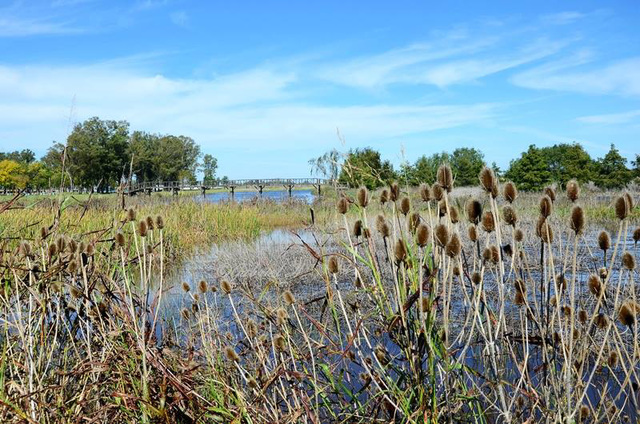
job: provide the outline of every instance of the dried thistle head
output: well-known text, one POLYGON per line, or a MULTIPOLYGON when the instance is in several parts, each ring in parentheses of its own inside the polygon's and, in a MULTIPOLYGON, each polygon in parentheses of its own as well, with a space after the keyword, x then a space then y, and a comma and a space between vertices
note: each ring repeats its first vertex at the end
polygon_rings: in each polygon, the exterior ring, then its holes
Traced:
POLYGON ((556 198, 556 193, 554 189, 551 187, 549 186, 544 188, 544 194, 550 198, 551 202, 555 202, 556 198))
POLYGON ((444 188, 437 183, 432 184, 431 192, 434 200, 438 201, 442 201, 444 194, 444 188))
POLYGON ((403 240, 402 239, 398 239, 395 244, 394 249, 394 256, 397 263, 400 263, 405 261, 407 256, 407 251, 406 246, 403 240))
POLYGON ((116 232, 115 240, 118 246, 120 247, 124 247, 125 245, 125 238, 123 234, 124 233, 119 232, 117 234, 116 232))
POLYGON ((482 226, 485 232, 490 233, 494 231, 496 227, 495 220, 493 215, 491 211, 485 211, 482 217, 482 226))
POLYGON ((333 255, 329 257, 328 262, 328 269, 331 274, 337 274, 339 271, 339 266, 338 257, 334 255, 333 255))
POLYGON ((518 193, 517 189, 514 183, 510 181, 505 184, 503 191, 503 194, 508 203, 513 203, 517 197, 518 193))
POLYGON ((635 257, 633 254, 627 251, 623 253, 622 258, 622 263, 625 268, 630 271, 634 270, 636 266, 635 257))
POLYGON ((232 290, 232 286, 230 282, 226 280, 223 279, 220 284, 221 288, 224 293, 228 295, 230 294, 232 290))
POLYGON ((421 219, 420 214, 417 212, 413 212, 409 217, 408 222, 408 226, 410 233, 415 234, 416 230, 420 223, 421 219))
POLYGON ((616 200, 614 206, 616 215, 619 220, 624 220, 629 214, 629 204, 627 199, 623 196, 619 196, 616 200))
POLYGON ((568 182, 566 186, 566 190, 567 196, 571 202, 575 202, 578 198, 580 193, 580 188, 578 182, 574 179, 573 179, 568 182))
POLYGON ((525 298, 526 300, 525 294, 519 291, 516 291, 515 293, 515 297, 514 302, 516 305, 521 306, 525 304, 525 298))
POLYGON ((607 360, 607 365, 608 363, 609 368, 616 368, 618 364, 618 355, 616 351, 614 350, 615 351, 611 351, 607 360))
POLYGON ((401 213, 406 216, 409 213, 410 209, 410 201, 408 197, 403 197, 401 200, 400 204, 400 208, 399 208, 401 213))
POLYGON ((448 164, 441 164, 437 171, 437 178, 438 184, 444 188, 447 192, 451 192, 453 185, 453 176, 451 168, 448 164))
POLYGON ((56 255, 57 251, 57 246, 55 243, 51 243, 48 247, 48 254, 49 258, 53 258, 56 255))
POLYGON ((431 194, 430 187, 426 184, 422 183, 420 186, 420 195, 423 201, 428 203, 431 199, 431 194))
POLYGON ((160 230, 162 230, 164 227, 164 221, 162 216, 158 215, 156 218, 156 227, 160 230))
POLYGON ((515 226, 517 222, 517 215, 515 211, 512 206, 506 204, 503 208, 503 218, 506 224, 515 227, 515 226))
POLYGON ((389 192, 386 188, 381 191, 379 199, 381 204, 383 205, 387 203, 389 200, 389 192))
POLYGON ((136 213, 134 209, 133 208, 129 208, 127 212, 127 220, 130 222, 135 222, 136 218, 136 213))
POLYGON ((396 202, 398 199, 400 195, 400 188, 397 182, 395 182, 390 185, 389 196, 391 201, 396 202))
POLYGON ((461 249, 461 243, 459 237, 456 233, 454 233, 447 244, 445 250, 446 255, 452 258, 456 257, 456 256, 460 255, 461 249))
POLYGON ((579 206, 573 206, 570 219, 570 226, 576 235, 581 234, 583 230, 585 223, 585 217, 583 209, 579 206))
POLYGON ((580 310, 578 313, 578 319, 580 323, 584 324, 586 323, 588 319, 588 315, 586 311, 584 310, 580 310))
POLYGON ((536 232, 539 238, 545 243, 550 244, 553 240, 553 230, 551 226, 545 218, 541 216, 538 220, 536 227, 536 232))
POLYGON ((155 224, 153 219, 151 216, 147 216, 146 219, 147 226, 149 231, 153 231, 155 227, 155 224))
POLYGON ((608 316, 603 313, 600 313, 595 317, 594 321, 595 325, 600 329, 604 329, 608 326, 609 322, 609 320, 608 316))
POLYGON ((138 225, 138 231, 140 236, 142 237, 146 237, 147 235, 147 230, 148 230, 146 221, 145 220, 141 220, 138 225))
POLYGON ((637 244, 640 240, 640 227, 638 227, 634 230, 633 235, 633 239, 635 244, 637 244))
POLYGON ((493 246, 490 246, 491 257, 491 261, 495 264, 497 264, 500 260, 500 252, 497 246, 495 245, 491 245, 493 246))
POLYGON ((228 361, 233 362, 238 362, 240 358, 239 357, 235 350, 235 349, 230 346, 225 346, 224 352, 226 357, 228 361))
POLYGON ((492 169, 485 166, 480 172, 479 177, 480 184, 484 191, 491 194, 497 187, 496 177, 492 169))
POLYGON ((629 212, 633 211, 634 206, 634 202, 633 198, 629 192, 624 192, 623 195, 627 201, 629 212))
POLYGON ((637 314, 640 309, 640 305, 631 300, 627 300, 620 306, 618 314, 618 318, 621 324, 631 327, 635 324, 637 314))
POLYGON ((524 237, 524 234, 522 230, 518 228, 518 229, 515 230, 514 234, 514 238, 516 242, 522 242, 524 237))
POLYGON ((546 194, 540 199, 539 208, 541 217, 547 218, 551 215, 553 206, 553 203, 550 197, 546 194))
POLYGON ((449 211, 449 217, 451 221, 451 223, 455 224, 459 222, 459 218, 458 209, 454 206, 450 206, 449 211))
POLYGON ((369 202, 369 193, 366 187, 362 187, 358 190, 357 194, 357 198, 359 206, 363 208, 366 208, 369 202))
POLYGON ((342 197, 338 200, 337 205, 337 212, 343 215, 347 213, 349 207, 349 203, 347 199, 344 197, 342 197))
POLYGON ((200 293, 204 294, 207 292, 208 286, 205 280, 200 280, 198 284, 198 288, 200 292, 200 293))
POLYGON ((293 294, 290 290, 286 290, 283 294, 283 298, 286 304, 288 305, 292 305, 296 302, 295 298, 293 294))
POLYGON ((611 244, 611 240, 610 236, 608 232, 603 230, 599 233, 598 240, 598 244, 601 250, 605 251, 609 250, 611 244))
POLYGON ((435 229, 435 233, 434 233, 437 244, 441 247, 445 247, 449 241, 449 232, 447 226, 443 224, 438 224, 435 229))
POLYGON ((353 227, 353 236, 357 238, 361 236, 362 234, 363 225, 362 220, 359 220, 359 219, 355 221, 353 227))
POLYGON ((384 216, 382 215, 378 215, 376 219, 376 227, 378 231, 379 231, 383 238, 388 238, 390 235, 390 228, 384 216))
POLYGON ((473 226, 469 226, 468 230, 468 234, 469 238, 472 242, 476 242, 478 240, 478 236, 477 229, 476 227, 472 225, 473 226))
POLYGON ((482 215, 482 204, 478 200, 474 199, 470 199, 466 204, 465 211, 466 209, 466 215, 469 222, 476 225, 479 223, 482 215))
POLYGON ((276 350, 280 352, 283 352, 286 348, 286 339, 280 334, 279 334, 274 337, 273 342, 276 350))
POLYGON ((190 292, 191 288, 189 284, 186 282, 182 282, 182 288, 185 293, 186 293, 190 292))
POLYGON ((589 291, 594 295, 599 298, 602 292, 602 282, 599 276, 595 274, 591 274, 588 278, 588 283, 589 291))
POLYGON ((482 276, 480 272, 476 271, 472 273, 471 278, 472 283, 476 285, 480 284, 482 281, 482 276))
POLYGON ((286 325, 289 318, 287 311, 283 308, 281 307, 276 310, 276 314, 278 325, 282 326, 286 325))
POLYGON ((416 241, 419 247, 424 247, 428 244, 430 233, 429 227, 427 225, 423 224, 419 224, 416 230, 416 241))

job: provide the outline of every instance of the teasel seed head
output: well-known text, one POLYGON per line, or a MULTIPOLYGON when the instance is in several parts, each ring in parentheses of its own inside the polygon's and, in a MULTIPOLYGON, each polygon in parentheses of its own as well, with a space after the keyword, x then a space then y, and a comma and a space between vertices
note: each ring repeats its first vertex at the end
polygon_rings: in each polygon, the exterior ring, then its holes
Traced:
POLYGON ((503 218, 506 224, 515 227, 515 226, 517 222, 517 215, 515 211, 512 206, 506 204, 503 208, 503 218))
POLYGON ((286 339, 280 334, 279 334, 275 336, 273 340, 275 347, 277 351, 282 352, 286 349, 286 339))
POLYGON ((495 264, 497 264, 500 260, 500 252, 497 246, 493 245, 491 247, 490 245, 491 257, 491 261, 495 264))
POLYGON ((545 218, 541 216, 538 221, 536 229, 538 237, 545 243, 550 244, 553 240, 553 230, 551 226, 545 218))
POLYGON ((447 192, 451 192, 453 187, 453 176, 451 168, 448 164, 441 164, 437 171, 437 178, 438 184, 444 188, 447 192))
POLYGON ((232 290, 232 286, 231 283, 226 280, 223 279, 220 284, 221 288, 224 293, 228 295, 230 294, 232 290))
POLYGON ((635 257, 632 253, 628 252, 624 252, 622 256, 622 263, 625 268, 630 271, 634 270, 636 266, 635 257))
POLYGON ((378 361, 383 365, 387 365, 389 362, 389 358, 387 352, 387 350, 383 346, 379 344, 374 349, 374 353, 378 361))
POLYGON ((517 197, 518 193, 517 189, 514 183, 510 181, 505 184, 503 191, 503 194, 505 198, 509 203, 513 203, 517 197))
POLYGON ((472 273, 471 278, 472 283, 476 285, 480 284, 482 281, 482 276, 480 272, 476 271, 472 273))
POLYGON ((93 256, 95 253, 95 245, 94 243, 90 243, 86 245, 85 252, 88 256, 93 256))
POLYGON ((549 299, 549 302, 550 306, 555 307, 557 305, 558 301, 557 297, 558 296, 554 295, 549 299))
POLYGON ((539 206, 540 214, 542 217, 547 218, 551 215, 553 206, 553 202, 549 196, 545 194, 540 200, 539 206))
POLYGON ((357 220, 354 222, 353 229, 353 233, 354 237, 358 238, 358 237, 362 236, 363 225, 362 220, 357 220))
POLYGON ((516 242, 522 242, 523 240, 524 235, 522 230, 518 228, 514 232, 514 238, 516 242))
POLYGON ((382 205, 386 204, 389 200, 389 192, 386 188, 381 191, 379 200, 382 205))
POLYGON ((136 219, 136 213, 134 209, 133 208, 129 208, 127 212, 127 220, 130 222, 134 222, 136 219))
POLYGON ((491 249, 489 247, 485 247, 482 254, 483 260, 486 262, 490 262, 492 257, 491 253, 491 249))
POLYGON ((408 197, 403 197, 400 203, 400 212, 404 215, 406 216, 409 213, 410 209, 410 201, 408 197))
POLYGON ((162 230, 164 227, 164 221, 162 216, 158 215, 156 218, 156 227, 160 230, 162 230))
POLYGON ((563 306, 562 306, 561 310, 563 314, 564 318, 568 318, 572 316, 573 311, 570 305, 565 305, 563 306))
POLYGON ((418 212, 413 212, 409 217, 408 222, 408 226, 410 233, 415 234, 417 228, 420 224, 421 218, 418 212))
POLYGON ((588 315, 586 311, 584 310, 580 310, 578 313, 578 319, 580 323, 584 324, 586 323, 588 319, 588 315))
POLYGON ((582 233, 585 223, 585 217, 583 209, 579 206, 574 206, 571 213, 570 224, 571 229, 578 235, 582 233))
POLYGON ((278 324, 282 326, 286 325, 287 321, 289 317, 287 312, 284 308, 280 307, 276 311, 277 320, 278 324))
POLYGON ((555 280, 556 292, 563 294, 567 286, 567 280, 563 273, 559 273, 556 277, 555 280))
POLYGON ((191 292, 190 291, 191 287, 190 286, 187 282, 182 282, 182 288, 185 293, 191 292))
POLYGON ((337 203, 337 212, 343 215, 347 213, 349 207, 349 203, 347 199, 345 197, 341 197, 337 203))
POLYGON ((400 263, 405 261, 406 260, 407 252, 406 246, 403 240, 402 239, 398 239, 395 244, 394 250, 394 254, 396 262, 396 263, 400 263))
POLYGON ((115 237, 116 242, 119 247, 124 247, 125 243, 125 238, 123 234, 124 233, 118 232, 115 237))
POLYGON ((453 268, 453 275, 458 277, 461 276, 461 270, 459 266, 457 265, 456 264, 453 268))
POLYGON ((147 225, 145 220, 141 220, 138 225, 138 230, 140 237, 146 237, 147 235, 147 225))
POLYGON ((544 194, 548 196, 553 204, 554 201, 555 203, 556 198, 556 194, 555 190, 551 187, 547 186, 549 187, 545 187, 544 192, 544 194))
POLYGON ((481 187, 486 191, 484 192, 490 193, 497 188, 497 184, 495 175, 492 169, 485 166, 481 171, 479 175, 479 179, 481 187))
POLYGON ((480 222, 482 215, 482 204, 478 200, 474 199, 470 199, 466 204, 465 208, 466 212, 466 216, 469 222, 476 225, 480 222))
POLYGON ((293 294, 290 290, 286 290, 283 294, 283 296, 284 300, 287 305, 292 305, 296 302, 295 298, 293 294))
POLYGON ((629 327, 633 326, 636 320, 636 316, 638 311, 638 305, 633 303, 632 301, 626 301, 621 305, 619 309, 618 316, 620 323, 629 327))
POLYGON ((638 227, 634 230, 633 235, 633 239, 635 244, 637 244, 640 240, 640 227, 638 227))
POLYGON ((437 209, 438 215, 439 217, 443 217, 447 215, 447 209, 446 204, 444 200, 443 200, 438 203, 438 211, 437 209))
POLYGON ((365 208, 368 206, 369 200, 369 193, 366 187, 362 187, 358 190, 357 195, 357 197, 358 203, 360 207, 365 208))
POLYGON ((586 421, 588 418, 590 414, 590 410, 588 406, 587 405, 583 405, 580 407, 579 414, 579 420, 582 421, 586 421))
POLYGON ((524 293, 526 293, 526 284, 524 280, 520 279, 516 279, 514 283, 514 286, 515 290, 524 293))
POLYGON ((400 195, 400 188, 397 182, 395 182, 390 185, 389 193, 390 195, 390 200, 394 202, 398 200, 400 195))
POLYGON ((608 276, 608 270, 606 267, 602 267, 598 269, 598 274, 602 282, 605 282, 608 276))
POLYGON ((51 243, 48 247, 48 252, 49 258, 51 258, 55 256, 57 252, 57 246, 55 243, 51 243))
POLYGON ((525 304, 525 298, 526 300, 525 294, 519 291, 516 291, 515 293, 515 297, 514 302, 516 305, 521 306, 525 304))
POLYGON ((44 240, 48 235, 48 231, 46 227, 41 227, 40 232, 40 238, 44 240))
POLYGON ((629 192, 625 192, 623 195, 627 201, 629 212, 629 213, 633 211, 634 206, 634 202, 633 198, 629 192))
POLYGON ((431 192, 434 200, 438 201, 442 200, 444 195, 444 188, 437 183, 432 184, 431 192))
POLYGON ((607 360, 608 367, 613 369, 617 367, 618 363, 618 355, 616 351, 611 351, 607 360))
POLYGON ((190 313, 188 309, 184 308, 182 308, 181 311, 181 315, 182 317, 185 321, 190 319, 190 313))
POLYGON ((452 224, 455 224, 459 222, 459 218, 458 209, 454 206, 450 206, 449 209, 449 216, 452 224))
POLYGON ((65 250, 67 245, 66 240, 67 239, 63 236, 59 236, 56 241, 57 247, 58 252, 62 254, 65 250))
POLYGON ((472 225, 468 227, 468 234, 469 238, 472 242, 476 242, 478 239, 478 235, 476 226, 472 225))
POLYGON ((147 216, 146 219, 147 227, 149 231, 153 231, 155 227, 155 224, 153 219, 151 216, 147 216))
POLYGON ((446 255, 452 258, 456 257, 460 255, 461 249, 461 243, 459 237, 456 233, 454 233, 447 244, 445 250, 446 255))
POLYGON ((506 244, 502 246, 502 250, 504 254, 510 257, 513 255, 513 249, 511 245, 512 244, 506 244))
POLYGON ((491 211, 485 211, 482 217, 482 225, 483 229, 485 232, 490 233, 494 231, 496 225, 494 217, 491 211))
POLYGON ((434 236, 435 234, 435 239, 437 243, 440 247, 444 247, 448 244, 449 240, 449 232, 447 226, 443 224, 438 224, 435 229, 434 236))
POLYGON ((247 334, 250 338, 254 338, 257 336, 258 330, 258 326, 254 320, 250 318, 247 322, 247 334))
POLYGON ((420 195, 423 201, 428 203, 431 199, 431 193, 430 188, 426 183, 425 185, 424 183, 420 185, 420 195))
POLYGON ((390 228, 386 220, 383 215, 378 215, 376 221, 376 227, 378 231, 379 231, 383 238, 388 238, 390 235, 390 228))
POLYGON ((616 199, 615 204, 615 211, 616 215, 619 220, 624 220, 629 214, 629 204, 627 199, 623 196, 620 196, 616 199))
POLYGON ((78 264, 76 260, 71 260, 68 266, 68 270, 70 274, 75 274, 78 268, 78 264))
POLYGON ((424 247, 428 244, 429 240, 430 232, 429 227, 425 224, 419 224, 416 230, 416 241, 419 247, 423 248, 424 247))
POLYGON ((334 255, 333 255, 329 257, 328 262, 328 269, 331 274, 337 274, 339 271, 339 266, 338 257, 334 255))
POLYGON ((578 198, 580 194, 580 190, 579 183, 574 179, 573 179, 568 182, 566 186, 566 190, 567 196, 571 202, 575 202, 578 198))
POLYGON ((234 348, 230 346, 225 346, 225 355, 228 361, 233 362, 238 362, 240 358, 239 357, 234 348))
POLYGON ((601 296, 602 290, 602 283, 599 276, 595 274, 591 274, 588 278, 588 286, 591 293, 597 297, 601 296))
POLYGON ((206 281, 202 280, 200 280, 198 286, 200 293, 205 294, 207 291, 208 287, 206 281))

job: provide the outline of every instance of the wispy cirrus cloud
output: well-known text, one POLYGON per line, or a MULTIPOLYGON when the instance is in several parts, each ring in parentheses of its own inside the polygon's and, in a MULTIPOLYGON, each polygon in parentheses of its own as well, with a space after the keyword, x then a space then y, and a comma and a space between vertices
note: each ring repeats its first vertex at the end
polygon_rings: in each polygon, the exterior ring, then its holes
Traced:
POLYGON ((640 119, 640 109, 625 112, 608 114, 593 115, 587 116, 578 117, 576 120, 580 122, 590 124, 613 125, 617 125, 630 123, 640 119))

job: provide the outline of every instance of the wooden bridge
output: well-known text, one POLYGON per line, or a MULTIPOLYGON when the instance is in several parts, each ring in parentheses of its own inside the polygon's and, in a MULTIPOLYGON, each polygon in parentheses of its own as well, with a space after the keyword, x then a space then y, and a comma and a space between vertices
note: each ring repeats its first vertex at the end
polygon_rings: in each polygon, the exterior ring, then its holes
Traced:
POLYGON ((224 188, 229 191, 233 198, 236 188, 244 188, 248 187, 253 188, 261 195, 266 187, 281 187, 288 191, 290 197, 295 186, 312 186, 321 195, 323 185, 329 185, 339 187, 336 180, 316 178, 302 178, 282 179, 276 178, 274 179, 249 179, 229 180, 224 182, 206 183, 203 181, 194 183, 179 181, 170 181, 138 182, 127 184, 124 188, 124 194, 133 195, 140 193, 145 193, 149 195, 153 192, 171 191, 175 196, 182 190, 198 190, 204 195, 207 190, 224 188))

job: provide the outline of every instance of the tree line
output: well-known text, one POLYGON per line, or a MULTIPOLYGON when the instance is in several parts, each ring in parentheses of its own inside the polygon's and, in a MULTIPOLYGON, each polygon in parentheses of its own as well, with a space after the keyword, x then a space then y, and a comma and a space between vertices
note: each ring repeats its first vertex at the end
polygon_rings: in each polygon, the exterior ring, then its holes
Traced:
POLYGON ((478 175, 484 166, 490 166, 500 178, 513 181, 522 190, 540 190, 553 182, 564 187, 569 180, 575 179, 582 183, 591 183, 602 189, 619 189, 633 181, 640 182, 640 154, 636 154, 629 168, 627 160, 612 143, 605 157, 593 159, 579 143, 561 143, 548 147, 539 147, 532 145, 517 158, 511 161, 508 168, 504 172, 494 163, 488 165, 481 150, 473 148, 457 148, 450 153, 444 152, 421 156, 414 163, 404 162, 396 170, 389 160, 383 160, 379 152, 369 147, 353 149, 343 154, 334 149, 309 161, 312 173, 319 174, 351 187, 366 186, 371 190, 394 181, 413 186, 435 181, 438 167, 443 163, 447 163, 451 166, 457 186, 468 186, 477 185, 478 175))
POLYGON ((205 183, 213 184, 220 180, 216 179, 217 159, 209 154, 202 155, 199 146, 190 137, 165 134, 155 134, 142 131, 131 131, 128 121, 103 120, 94 117, 75 125, 64 144, 56 141, 40 160, 36 160, 35 154, 29 149, 6 153, 0 153, 0 187, 7 189, 27 189, 41 190, 58 187, 91 189, 103 191, 116 187, 124 181, 188 181, 195 182, 197 171, 202 172, 205 183))

